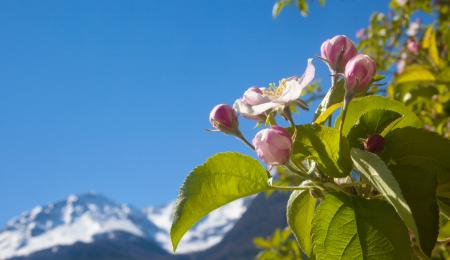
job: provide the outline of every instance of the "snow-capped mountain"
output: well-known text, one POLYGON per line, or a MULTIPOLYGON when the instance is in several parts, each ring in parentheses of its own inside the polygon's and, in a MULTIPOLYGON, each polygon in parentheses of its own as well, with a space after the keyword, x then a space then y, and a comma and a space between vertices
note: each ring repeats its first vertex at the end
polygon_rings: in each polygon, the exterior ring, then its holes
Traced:
MULTIPOLYGON (((42 250, 56 249, 61 246, 68 246, 78 242, 91 243, 100 237, 113 239, 117 233, 138 237, 155 242, 170 253, 171 251, 169 232, 173 212, 174 202, 168 204, 161 207, 149 207, 141 210, 125 204, 119 204, 101 195, 93 193, 86 193, 78 196, 72 195, 65 200, 44 206, 39 206, 8 222, 5 229, 0 232, 0 259, 29 255, 42 250)), ((180 244, 178 253, 188 253, 206 249, 220 242, 225 234, 230 230, 246 210, 252 198, 246 198, 231 203, 213 212, 202 220, 190 231, 186 235, 180 244)))
MULTIPOLYGON (((220 242, 225 234, 232 229, 234 225, 246 211, 253 197, 246 198, 234 201, 212 212, 198 223, 185 234, 178 247, 177 253, 188 253, 207 249, 220 242)), ((170 252, 172 248, 169 232, 170 232, 171 222, 175 201, 162 207, 151 207, 144 209, 150 221, 158 227, 158 230, 155 235, 155 240, 165 249, 170 252)))

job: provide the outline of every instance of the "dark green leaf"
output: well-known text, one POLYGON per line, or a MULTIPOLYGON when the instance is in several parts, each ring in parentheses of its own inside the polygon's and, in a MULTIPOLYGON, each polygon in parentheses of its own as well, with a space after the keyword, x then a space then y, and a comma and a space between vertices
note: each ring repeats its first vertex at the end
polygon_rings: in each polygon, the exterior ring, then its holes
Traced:
POLYGON ((439 182, 439 188, 438 193, 445 193, 445 187, 448 187, 450 179, 450 162, 447 157, 450 153, 450 144, 448 140, 434 133, 422 129, 410 128, 397 129, 386 135, 385 142, 385 152, 381 155, 399 184, 405 198, 412 211, 419 232, 421 247, 426 255, 430 255, 435 243, 438 233, 439 216, 438 207, 436 199, 436 189, 439 182))
POLYGON ((171 238, 174 250, 175 251, 178 244, 185 232, 195 224, 199 220, 215 209, 228 203, 236 199, 248 196, 269 189, 267 171, 262 167, 260 163, 251 157, 236 153, 228 152, 230 153, 220 153, 208 159, 206 163, 194 169, 187 177, 180 190, 176 203, 173 223, 171 229, 171 238))
POLYGON ((413 232, 418 238, 422 239, 419 235, 417 226, 411 210, 396 179, 386 165, 376 154, 353 148, 351 151, 352 160, 356 169, 379 191, 394 208, 404 222, 413 232))
POLYGON ((433 174, 437 174, 438 180, 438 195, 448 193, 450 193, 450 141, 435 133, 422 129, 408 127, 401 129, 397 129, 385 136, 385 150, 382 157, 388 164, 399 165, 408 165, 421 168, 425 171, 433 174))
POLYGON ((316 161, 318 168, 325 174, 334 177, 343 177, 348 175, 352 169, 352 165, 350 157, 350 150, 347 138, 343 138, 341 142, 339 140, 339 132, 337 129, 325 127, 320 125, 302 125, 297 127, 297 136, 293 148, 293 158, 294 162, 299 163, 307 158, 316 161))
POLYGON ((375 259, 379 260, 390 259, 394 260, 401 259, 411 259, 411 254, 409 238, 407 230, 405 226, 392 207, 385 201, 372 199, 372 201, 357 197, 349 197, 342 194, 327 194, 317 208, 312 224, 313 248, 314 253, 318 259, 325 259, 329 260, 340 259, 375 259))
POLYGON ((312 250, 311 233, 311 226, 315 207, 317 200, 311 196, 307 190, 300 190, 292 192, 292 193, 289 199, 287 207, 287 220, 288 224, 295 236, 302 250, 305 255, 310 256, 312 250))

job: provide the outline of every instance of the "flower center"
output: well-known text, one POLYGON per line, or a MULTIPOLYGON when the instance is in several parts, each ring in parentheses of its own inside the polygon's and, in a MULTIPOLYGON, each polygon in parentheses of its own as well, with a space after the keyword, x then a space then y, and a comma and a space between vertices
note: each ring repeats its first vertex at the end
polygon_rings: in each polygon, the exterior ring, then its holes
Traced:
POLYGON ((280 97, 284 91, 286 87, 286 83, 287 81, 286 79, 282 79, 279 84, 276 88, 272 88, 270 87, 263 90, 263 95, 267 96, 272 99, 274 99, 280 97))

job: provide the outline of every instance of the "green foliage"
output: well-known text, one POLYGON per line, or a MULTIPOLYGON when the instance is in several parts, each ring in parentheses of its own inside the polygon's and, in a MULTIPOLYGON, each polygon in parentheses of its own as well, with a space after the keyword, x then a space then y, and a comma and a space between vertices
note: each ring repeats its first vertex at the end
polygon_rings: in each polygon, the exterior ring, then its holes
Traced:
POLYGON ((412 84, 436 82, 436 78, 435 76, 428 66, 420 65, 412 65, 405 69, 403 73, 401 74, 395 79, 395 83, 399 85, 401 84, 414 83, 412 84))
MULTIPOLYGON (((339 80, 335 83, 333 82, 331 87, 319 105, 315 113, 314 120, 319 120, 318 124, 324 121, 331 115, 331 113, 325 114, 328 109, 334 105, 335 105, 343 101, 344 96, 345 92, 344 86, 345 82, 343 79, 339 80), (317 119, 320 117, 324 117, 324 119, 317 119)), ((334 111, 335 110, 331 110, 330 112, 334 111)))
POLYGON ((313 220, 312 228, 314 248, 314 252, 317 259, 375 259, 379 260, 384 259, 411 259, 411 250, 407 230, 403 223, 394 210, 387 202, 380 200, 368 200, 357 197, 351 197, 340 194, 327 194, 318 207, 313 220))
MULTIPOLYGON (((307 16, 309 7, 307 1, 308 0, 294 0, 296 1, 290 0, 277 0, 274 5, 273 8, 272 13, 273 17, 277 17, 285 7, 291 5, 295 3, 298 9, 302 16, 307 16)), ((319 4, 323 6, 326 2, 326 0, 319 0, 319 4)))
MULTIPOLYGON (((360 36, 359 49, 373 58, 377 65, 377 75, 372 81, 372 87, 348 103, 345 120, 341 127, 342 115, 334 121, 334 128, 324 126, 331 126, 333 114, 342 106, 344 95, 344 82, 337 73, 331 77, 331 86, 315 112, 314 124, 296 125, 292 117, 296 106, 305 106, 323 95, 321 88, 317 82, 306 87, 305 98, 268 112, 264 115, 269 126, 274 124, 278 114, 290 123, 293 144, 290 162, 275 167, 280 176, 270 180, 266 170, 256 161, 246 156, 234 153, 218 154, 190 173, 180 191, 171 236, 175 249, 182 236, 192 225, 214 209, 235 199, 262 191, 285 190, 293 191, 288 203, 287 216, 289 228, 278 230, 269 238, 256 238, 254 242, 262 250, 257 259, 300 259, 302 254, 290 234, 291 230, 302 251, 312 259, 443 259, 450 257, 450 223, 450 90, 450 6, 450 1, 409 0, 404 2, 391 0, 390 14, 374 13, 370 18, 369 25, 360 36), (361 140, 378 133, 385 138, 384 150, 377 155, 362 150, 361 140), (432 24, 422 25, 411 19, 418 12, 430 13, 432 24), (419 43, 417 51, 408 47, 409 43, 419 43), (381 84, 383 79, 391 80, 386 88, 381 84), (386 97, 375 95, 386 91, 386 97)), ((309 8, 307 0, 277 0, 273 10, 274 17, 278 16, 284 7, 295 4, 304 16, 309 8)), ((236 136, 251 146, 243 137, 236 136)))
POLYGON ((430 254, 436 240, 438 229, 438 207, 436 199, 436 192, 445 194, 446 190, 442 190, 449 182, 450 167, 450 162, 447 158, 450 151, 449 141, 434 133, 425 130, 413 128, 398 129, 386 135, 385 150, 382 156, 398 182, 407 201, 410 206, 417 224, 421 241, 421 246, 425 253, 430 254))
MULTIPOLYGON (((402 118, 396 124, 392 129, 401 128, 406 126, 410 126, 419 127, 422 125, 420 121, 414 113, 404 105, 400 102, 385 97, 379 96, 367 96, 352 100, 349 105, 348 110, 345 121, 343 127, 343 134, 347 135, 355 124, 356 124, 363 115, 372 110, 381 110, 392 111, 402 115, 402 118)), ((335 125, 339 125, 340 121, 339 117, 335 125)))
MULTIPOLYGON (((418 241, 423 240, 432 241, 434 245, 435 237, 425 237, 423 238, 419 236, 419 232, 412 212, 402 192, 398 183, 386 165, 377 155, 357 149, 353 148, 351 152, 352 159, 356 169, 376 188, 394 208, 406 225, 413 233, 416 237, 418 241)), ((434 228, 433 222, 429 222, 429 226, 423 228, 434 228)), ((429 188, 433 192, 435 187, 429 187, 429 188)))
POLYGON ((237 153, 230 153, 220 153, 208 159, 206 163, 194 169, 188 176, 182 186, 176 202, 176 209, 171 229, 171 237, 174 250, 175 250, 184 233, 203 217, 213 210, 230 202, 236 199, 248 196, 269 189, 267 171, 255 160, 248 156, 237 153))
POLYGON ((347 137, 349 140, 351 147, 361 147, 361 142, 359 139, 364 139, 368 138, 371 134, 379 134, 384 135, 383 133, 390 130, 400 121, 402 116, 398 113, 394 111, 386 110, 375 109, 367 112, 362 115, 351 129, 347 137))
POLYGON ((310 256, 312 252, 311 229, 311 225, 317 200, 308 193, 310 192, 303 190, 292 192, 287 205, 287 221, 301 248, 303 253, 308 256, 310 256))
POLYGON ((339 135, 339 131, 335 129, 326 127, 319 125, 303 125, 297 127, 297 137, 294 142, 292 155, 293 161, 297 164, 301 164, 303 160, 308 159, 315 161, 319 170, 324 174, 334 177, 346 177, 350 172, 352 167, 349 152, 350 150, 348 142, 344 137, 340 142, 339 135))
POLYGON ((448 189, 450 182, 450 162, 449 158, 450 152, 450 141, 432 132, 426 130, 407 127, 409 128, 398 129, 386 135, 385 142, 385 150, 382 156, 384 161, 390 165, 401 166, 401 165, 413 167, 428 175, 437 176, 438 180, 438 195, 447 197, 450 192, 448 189))
POLYGON ((259 237, 255 238, 253 242, 261 251, 256 257, 256 259, 261 260, 271 260, 275 259, 286 260, 290 260, 301 259, 301 255, 297 245, 295 241, 291 239, 291 232, 289 228, 285 228, 283 231, 277 228, 273 234, 273 235, 267 238, 259 237))

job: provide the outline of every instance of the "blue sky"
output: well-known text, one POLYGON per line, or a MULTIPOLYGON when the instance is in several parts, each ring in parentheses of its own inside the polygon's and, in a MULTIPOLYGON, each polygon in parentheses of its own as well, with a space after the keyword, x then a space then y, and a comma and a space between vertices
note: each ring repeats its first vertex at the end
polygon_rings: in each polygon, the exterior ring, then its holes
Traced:
MULTIPOLYGON (((167 202, 174 199, 185 176, 192 168, 216 152, 234 150, 248 153, 245 147, 235 140, 222 134, 204 132, 209 127, 208 113, 216 103, 232 103, 250 85, 264 86, 283 77, 302 74, 308 58, 319 54, 320 44, 326 39, 338 34, 347 34, 353 38, 356 30, 366 25, 371 12, 386 10, 388 1, 345 0, 332 0, 322 9, 314 0, 309 18, 302 18, 294 8, 285 10, 277 20, 270 17, 273 1, 235 0, 149 1, 87 0, 69 1, 53 0, 39 1, 5 0, 0 3, 0 147, 0 224, 34 206, 61 199, 70 194, 91 191, 102 193, 120 202, 130 203, 139 207, 167 202)), ((324 85, 328 83, 325 66, 316 61, 324 85)), ((256 131, 247 123, 242 123, 248 137, 252 138, 256 131)), ((298 115, 296 120, 306 122, 310 115, 298 115)))

